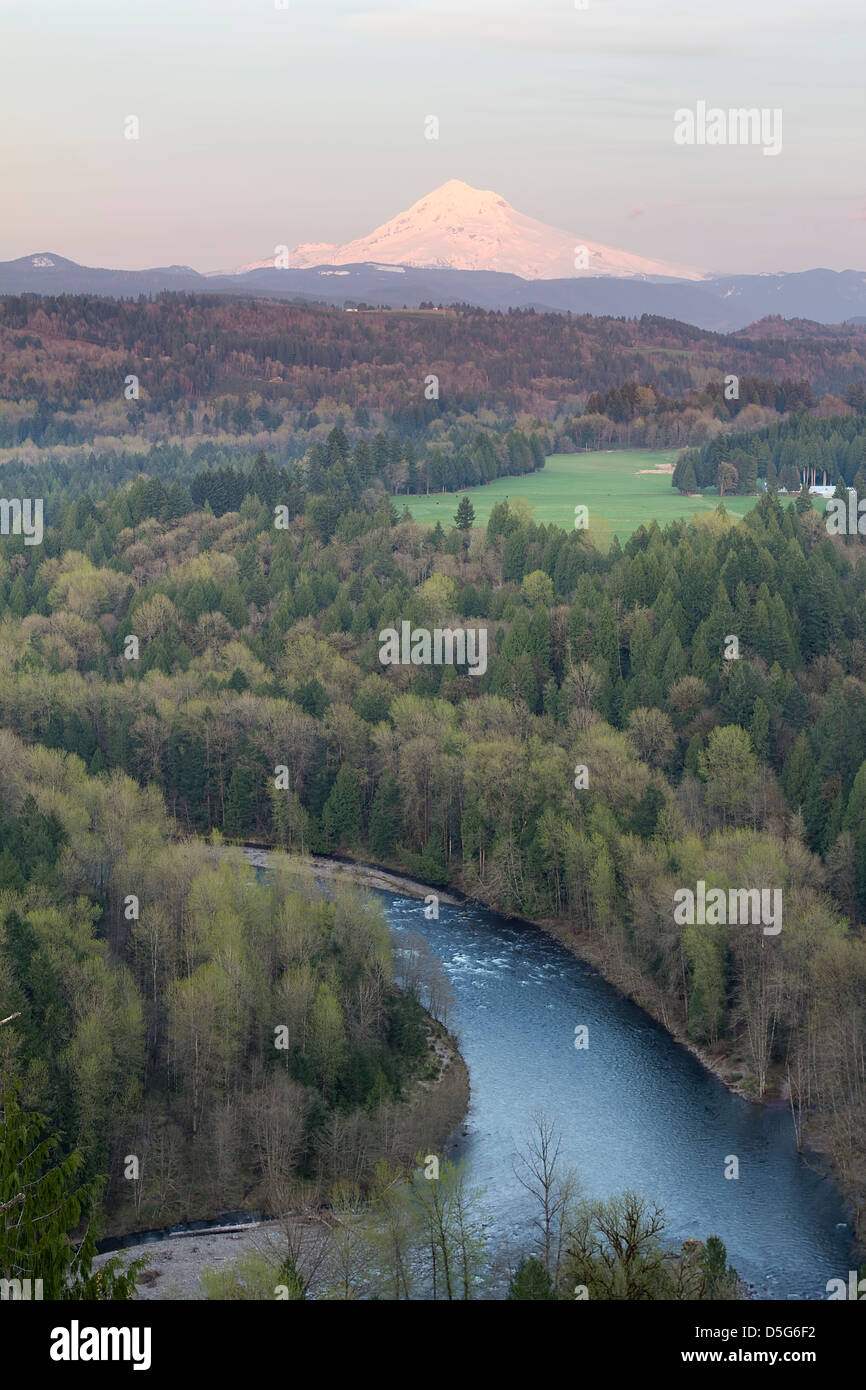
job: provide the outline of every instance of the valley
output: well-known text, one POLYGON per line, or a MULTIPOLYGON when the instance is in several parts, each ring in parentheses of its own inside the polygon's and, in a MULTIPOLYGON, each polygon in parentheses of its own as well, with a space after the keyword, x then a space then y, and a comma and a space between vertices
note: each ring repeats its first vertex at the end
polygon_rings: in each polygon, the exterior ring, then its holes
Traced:
MULTIPOLYGON (((641 526, 655 520, 661 526, 672 520, 712 513, 721 502, 717 493, 688 497, 672 491, 670 473, 676 453, 664 450, 628 451, 611 450, 548 456, 542 469, 524 478, 503 478, 476 488, 412 498, 408 504, 413 518, 423 525, 450 524, 461 496, 469 497, 479 524, 486 524, 493 506, 506 500, 513 507, 525 502, 533 519, 540 524, 553 524, 564 529, 574 525, 575 505, 586 505, 589 510, 589 529, 596 544, 605 549, 614 535, 623 543, 641 526)), ((732 516, 741 517, 757 502, 757 497, 725 496, 724 507, 732 516)))
POLYGON ((16 1380, 121 1362, 147 1375, 246 1380, 261 1349, 289 1375, 290 1302, 317 1303, 323 1329, 351 1302, 364 1332, 381 1304, 560 1302, 606 1378, 668 1378, 682 1364, 807 1364, 826 1381, 857 1378, 858 1319, 822 1311, 826 1301, 866 1301, 866 287, 862 142, 863 0, 658 0, 171 0, 171 4, 43 6, 4 0, 0 244, 0 1306, 16 1380))

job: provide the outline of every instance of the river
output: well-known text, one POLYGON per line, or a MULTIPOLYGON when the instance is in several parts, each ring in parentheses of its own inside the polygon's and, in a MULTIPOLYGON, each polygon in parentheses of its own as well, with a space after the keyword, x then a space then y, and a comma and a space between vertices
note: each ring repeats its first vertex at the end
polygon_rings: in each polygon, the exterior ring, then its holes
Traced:
POLYGON ((669 1240, 721 1236, 731 1262, 760 1298, 826 1299, 826 1283, 855 1267, 852 1234, 837 1186, 815 1173, 796 1153, 791 1115, 786 1105, 757 1105, 735 1095, 636 1005, 622 998, 605 980, 539 929, 502 918, 476 905, 439 906, 439 920, 427 920, 420 901, 377 890, 396 936, 411 930, 425 938, 446 969, 456 1001, 447 1023, 456 1034, 470 1074, 472 1102, 456 1152, 470 1160, 475 1179, 484 1188, 494 1236, 525 1244, 531 1204, 513 1172, 513 1156, 539 1107, 557 1121, 562 1133, 562 1160, 577 1169, 584 1194, 601 1197, 630 1188, 659 1201, 667 1213, 669 1240), (575 1027, 589 1027, 589 1049, 575 1049, 575 1027), (739 1178, 724 1178, 729 1155, 739 1159, 739 1178))

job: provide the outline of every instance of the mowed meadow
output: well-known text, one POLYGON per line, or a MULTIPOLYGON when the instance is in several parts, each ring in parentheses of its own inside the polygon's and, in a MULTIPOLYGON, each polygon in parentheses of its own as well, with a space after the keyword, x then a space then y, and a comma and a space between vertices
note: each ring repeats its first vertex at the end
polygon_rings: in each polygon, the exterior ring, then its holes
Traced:
MULTIPOLYGON (((523 498, 533 509, 533 519, 538 523, 554 523, 566 529, 573 527, 576 505, 588 507, 590 532, 595 531, 603 549, 605 534, 625 540, 641 525, 656 519, 661 526, 676 519, 714 510, 721 500, 715 491, 699 496, 681 496, 671 486, 671 473, 642 471, 673 467, 677 451, 622 450, 550 455, 541 471, 523 476, 500 478, 488 484, 453 492, 396 498, 398 504, 406 502, 413 517, 421 523, 432 525, 439 519, 444 527, 451 526, 459 497, 468 496, 474 506, 476 525, 486 524, 492 507, 498 502, 523 498)), ((741 517, 754 506, 758 498, 746 496, 725 496, 724 505, 731 514, 741 517)))

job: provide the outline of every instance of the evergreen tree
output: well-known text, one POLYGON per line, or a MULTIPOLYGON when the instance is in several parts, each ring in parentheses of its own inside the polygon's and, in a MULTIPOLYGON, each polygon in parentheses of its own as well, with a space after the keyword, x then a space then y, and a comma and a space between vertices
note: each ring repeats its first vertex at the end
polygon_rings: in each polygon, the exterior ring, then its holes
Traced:
POLYGON ((752 720, 749 729, 752 744, 758 757, 763 761, 767 761, 770 754, 770 719, 768 707, 763 698, 757 697, 754 703, 752 720))
POLYGON ((91 1268, 96 1253, 98 1197, 102 1186, 101 1180, 79 1181, 85 1158, 79 1148, 62 1157, 59 1137, 48 1133, 49 1124, 45 1116, 22 1110, 13 1094, 0 1098, 0 1279, 42 1281, 42 1299, 83 1301, 132 1299, 136 1280, 147 1262, 141 1259, 123 1269, 119 1259, 111 1259, 97 1272, 91 1268))
POLYGON ((738 1298, 739 1277, 736 1270, 727 1263, 727 1249, 718 1236, 709 1236, 705 1244, 699 1262, 706 1280, 705 1298, 709 1300, 729 1300, 738 1298))
POLYGON ((659 815, 665 804, 664 794, 654 784, 649 784, 635 810, 632 820, 631 829, 643 839, 650 839, 656 831, 659 815))
POLYGON ((236 692, 241 693, 249 688, 249 681, 242 669, 236 666, 232 675, 226 683, 226 688, 236 692))
POLYGON ((843 821, 843 829, 849 832, 853 842, 855 869, 855 884, 861 920, 866 919, 866 761, 863 762, 854 780, 843 821))
POLYGON ((371 806, 369 824, 369 841, 371 850, 377 857, 388 858, 393 855, 401 825, 401 804, 399 787, 395 778, 387 770, 379 780, 371 806))
POLYGON ((791 808, 802 813, 811 846, 818 850, 823 840, 824 824, 826 817, 826 808, 820 796, 820 784, 813 753, 805 733, 801 732, 784 765, 781 780, 791 808))
POLYGON ((674 481, 674 486, 684 495, 691 495, 698 492, 698 485, 694 467, 690 457, 686 456, 676 470, 677 476, 674 481))
POLYGON ((512 1276, 506 1296, 508 1300, 537 1301, 548 1301, 555 1300, 556 1296, 551 1278, 541 1261, 536 1256, 530 1256, 523 1259, 512 1276))
POLYGON ((475 520, 475 513, 474 508, 469 497, 465 495, 460 498, 454 520, 456 528, 463 532, 467 532, 473 527, 475 520))
POLYGON ((351 848, 358 842, 361 828, 361 791, 357 773, 345 762, 340 768, 327 799, 322 816, 323 829, 328 842, 336 848, 351 848))
POLYGON ((232 773, 228 787, 225 804, 224 830, 231 835, 238 836, 248 832, 253 828, 253 822, 256 778, 250 768, 238 767, 232 773))

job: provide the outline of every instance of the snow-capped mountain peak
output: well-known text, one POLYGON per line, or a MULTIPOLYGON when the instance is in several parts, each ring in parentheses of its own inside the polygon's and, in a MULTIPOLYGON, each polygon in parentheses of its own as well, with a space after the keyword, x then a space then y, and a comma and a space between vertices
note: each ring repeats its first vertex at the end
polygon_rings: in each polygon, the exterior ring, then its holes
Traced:
MULTIPOLYGON (((340 245, 304 243, 289 251, 288 264, 299 268, 369 262, 420 267, 512 273, 527 279, 565 278, 577 275, 625 278, 672 277, 702 280, 704 274, 692 268, 651 259, 603 245, 577 234, 553 228, 516 210, 497 192, 475 188, 459 179, 450 179, 366 236, 340 245)), ((240 268, 249 271, 274 265, 274 257, 240 268)))

